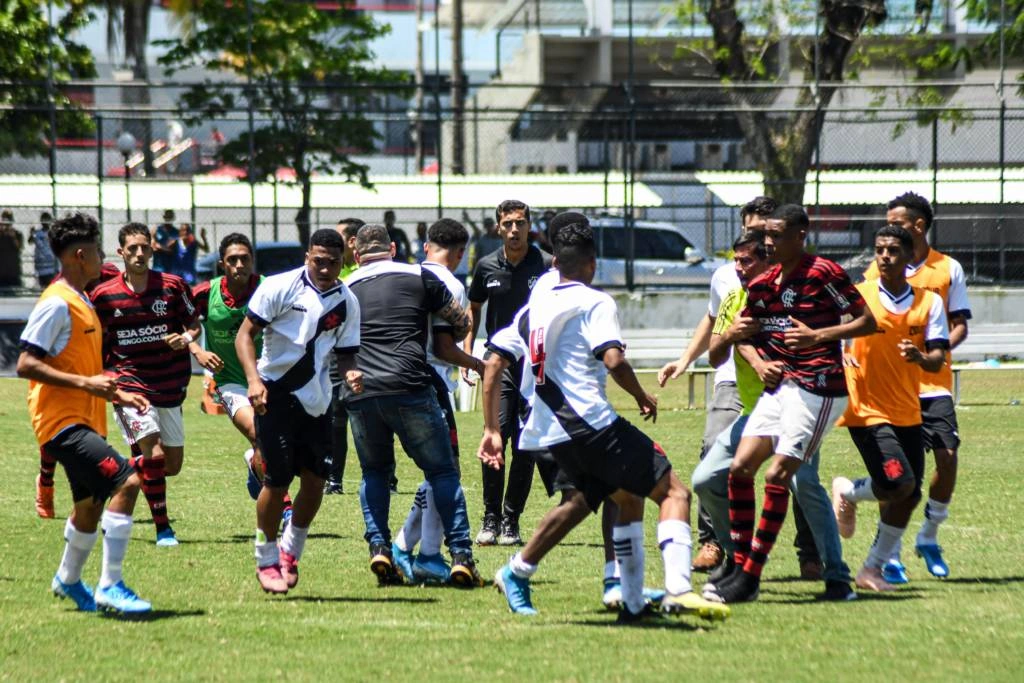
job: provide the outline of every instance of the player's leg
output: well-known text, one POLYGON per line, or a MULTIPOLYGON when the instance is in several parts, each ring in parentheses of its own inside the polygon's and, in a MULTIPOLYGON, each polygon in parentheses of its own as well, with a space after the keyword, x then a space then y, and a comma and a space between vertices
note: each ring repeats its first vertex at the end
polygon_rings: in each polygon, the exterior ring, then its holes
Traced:
MULTIPOLYGON (((413 553, 414 549, 421 540, 423 528, 423 520, 427 506, 428 493, 430 490, 429 483, 423 481, 417 489, 409 512, 402 526, 392 544, 392 554, 398 569, 406 580, 411 583, 416 581, 413 564, 415 560, 413 553)), ((431 512, 436 515, 436 509, 431 512)))
POLYGON ((931 479, 928 496, 924 510, 925 518, 915 540, 916 553, 923 558, 929 573, 942 579, 949 575, 949 569, 944 559, 938 541, 939 526, 948 518, 951 500, 956 484, 958 459, 957 455, 960 443, 955 407, 951 397, 945 396, 922 400, 922 416, 924 424, 925 445, 933 451, 936 469, 931 479))
POLYGON ((518 445, 520 430, 519 416, 525 411, 525 403, 517 388, 512 400, 518 408, 512 425, 510 425, 511 434, 509 439, 510 463, 507 469, 507 484, 502 511, 502 520, 498 541, 498 545, 522 545, 519 522, 531 490, 534 475, 535 461, 531 453, 521 450, 518 445))
POLYGON ((741 416, 719 434, 703 459, 699 462, 692 475, 692 489, 699 497, 710 518, 717 539, 721 539, 725 558, 719 568, 711 572, 705 585, 705 590, 713 590, 716 583, 730 574, 735 566, 734 547, 730 534, 728 483, 730 466, 742 435, 743 429, 747 421, 747 416, 741 416))
POLYGON ((39 517, 49 519, 55 517, 54 504, 54 476, 57 463, 55 459, 47 453, 46 448, 40 447, 39 472, 36 479, 35 509, 39 517))
POLYGON ((262 488, 256 502, 257 529, 255 535, 255 551, 257 579, 265 592, 276 594, 287 593, 288 587, 280 563, 280 553, 277 542, 279 522, 284 505, 284 498, 296 472, 297 464, 295 451, 297 442, 294 430, 296 420, 295 409, 290 401, 282 400, 262 414, 254 415, 254 428, 266 468, 262 488))
MULTIPOLYGON (((707 409, 704 431, 699 459, 703 460, 714 445, 719 436, 735 422, 742 408, 735 382, 722 382, 715 385, 711 401, 707 409)), ((711 571, 721 563, 724 556, 723 549, 724 541, 716 535, 716 530, 710 513, 706 508, 703 498, 698 499, 698 542, 700 546, 693 563, 693 570, 701 572, 711 571)))
MULTIPOLYGON (((182 408, 178 406, 169 408, 150 408, 151 413, 155 410, 160 430, 158 443, 153 449, 153 458, 158 458, 157 452, 162 452, 165 479, 163 490, 164 511, 167 516, 166 493, 166 477, 178 476, 183 466, 185 437, 182 408)), ((169 523, 169 514, 167 528, 162 531, 158 530, 157 545, 164 546, 173 546, 178 544, 175 534, 169 523)))
MULTIPOLYGON (((495 470, 485 464, 481 463, 484 514, 481 527, 474 541, 480 546, 495 545, 500 534, 503 509, 503 494, 505 486, 506 464, 495 470)), ((508 367, 502 374, 499 404, 499 421, 504 449, 508 454, 510 441, 515 441, 515 436, 518 432, 519 405, 518 379, 522 369, 521 362, 508 367)))
POLYGON ((325 486, 325 494, 334 495, 343 493, 343 480, 348 448, 348 437, 347 433, 348 421, 346 406, 343 399, 341 385, 339 384, 333 387, 332 394, 331 410, 332 426, 331 433, 332 455, 332 468, 325 486))

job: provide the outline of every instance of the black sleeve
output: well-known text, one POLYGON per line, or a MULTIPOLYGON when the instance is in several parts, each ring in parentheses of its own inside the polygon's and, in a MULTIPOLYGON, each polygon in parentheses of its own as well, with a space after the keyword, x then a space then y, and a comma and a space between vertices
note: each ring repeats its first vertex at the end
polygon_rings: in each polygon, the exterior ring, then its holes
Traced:
POLYGON ((468 299, 472 302, 479 303, 483 303, 488 299, 486 287, 485 264, 485 259, 479 259, 475 265, 469 289, 467 293, 468 299))
POLYGON ((436 312, 449 305, 453 298, 451 293, 445 285, 437 276, 425 269, 421 269, 421 275, 425 292, 425 301, 426 307, 429 312, 436 312))

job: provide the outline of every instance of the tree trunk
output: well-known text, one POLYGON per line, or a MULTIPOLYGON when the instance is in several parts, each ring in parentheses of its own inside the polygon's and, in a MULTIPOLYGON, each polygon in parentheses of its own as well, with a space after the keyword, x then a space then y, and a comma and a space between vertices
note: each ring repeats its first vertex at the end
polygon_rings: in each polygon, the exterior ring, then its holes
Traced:
MULTIPOLYGON (((148 24, 151 4, 145 0, 128 0, 124 7, 124 19, 123 24, 126 62, 132 67, 133 80, 144 84, 129 90, 131 97, 126 99, 131 103, 137 105, 142 109, 148 110, 151 103, 150 93, 148 87, 148 66, 146 56, 146 49, 148 42, 148 24)), ((151 177, 155 174, 154 157, 152 150, 153 130, 152 120, 147 110, 146 116, 138 120, 144 163, 144 170, 147 177, 151 177)))
POLYGON ((308 245, 311 232, 311 175, 307 172, 302 171, 298 168, 296 168, 298 178, 301 184, 302 192, 302 203, 301 207, 298 211, 295 218, 299 243, 304 246, 308 245))

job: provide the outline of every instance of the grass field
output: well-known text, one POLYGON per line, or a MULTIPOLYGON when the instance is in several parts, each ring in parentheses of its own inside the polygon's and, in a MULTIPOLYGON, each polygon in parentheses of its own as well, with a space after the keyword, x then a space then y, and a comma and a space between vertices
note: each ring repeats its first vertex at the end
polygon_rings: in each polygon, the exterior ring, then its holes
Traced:
MULTIPOLYGON (((62 550, 62 520, 39 520, 33 510, 33 483, 38 458, 25 407, 26 382, 0 379, 0 454, 7 469, 0 492, 0 633, 0 680, 234 680, 238 679, 551 680, 1021 680, 1024 675, 1024 574, 1020 527, 1024 409, 1010 400, 1024 398, 1024 372, 988 372, 966 377, 959 419, 964 440, 959 488, 941 538, 953 576, 943 582, 929 577, 917 558, 906 557, 913 582, 892 596, 863 595, 854 603, 824 604, 812 600, 821 585, 799 581, 788 521, 766 572, 759 602, 734 607, 730 621, 709 626, 691 618, 651 623, 640 629, 613 628, 614 615, 600 609, 602 559, 598 519, 588 520, 544 562, 535 580, 534 600, 542 615, 531 620, 514 617, 493 589, 470 591, 415 587, 378 588, 368 569, 357 497, 359 470, 352 450, 346 475, 346 495, 326 498, 306 548, 299 587, 283 599, 266 597, 255 583, 252 540, 255 512, 244 488, 243 443, 226 418, 199 414, 196 381, 186 409, 187 446, 184 472, 169 484, 169 509, 182 546, 156 549, 152 524, 141 496, 125 571, 128 582, 155 605, 151 620, 132 622, 72 612, 69 603, 51 598, 48 589, 62 550)), ((683 410, 685 385, 680 383, 661 393, 661 419, 645 428, 664 445, 685 480, 695 464, 704 412, 683 410)), ((472 458, 481 426, 479 413, 460 415, 466 493, 474 528, 480 517, 480 473, 472 458)), ((864 472, 845 430, 833 431, 823 449, 822 480, 864 472)), ((397 531, 419 479, 409 460, 399 462, 400 492, 392 502, 392 526, 397 531)), ((857 536, 844 544, 848 562, 855 571, 866 556, 876 515, 865 508, 857 536)), ((525 536, 550 505, 538 480, 522 523, 525 536)), ((488 579, 509 556, 507 548, 484 548, 476 553, 482 571, 488 579)), ((660 584, 661 566, 648 508, 648 585, 660 584)), ((70 504, 66 482, 58 472, 57 515, 70 504)), ((99 576, 99 543, 84 574, 90 584, 99 576)), ((621 393, 615 402, 631 419, 637 413, 621 393)))

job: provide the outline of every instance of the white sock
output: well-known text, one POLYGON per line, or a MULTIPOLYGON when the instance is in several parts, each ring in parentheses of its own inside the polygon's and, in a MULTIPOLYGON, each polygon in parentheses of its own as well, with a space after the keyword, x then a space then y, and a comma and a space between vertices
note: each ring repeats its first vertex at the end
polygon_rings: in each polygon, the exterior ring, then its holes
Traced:
POLYGON ((244 452, 243 457, 248 467, 252 468, 252 462, 254 455, 254 448, 249 448, 244 452))
POLYGON ((918 533, 916 543, 919 545, 936 545, 939 525, 948 518, 949 513, 948 509, 950 503, 942 503, 930 498, 929 497, 924 510, 925 518, 918 533))
POLYGON ((691 526, 681 520, 663 520, 657 526, 658 544, 661 550, 664 564, 665 584, 666 591, 674 596, 692 591, 692 585, 690 580, 692 549, 691 526))
POLYGON ((616 561, 612 559, 612 561, 605 562, 604 569, 604 580, 606 581, 618 579, 620 575, 620 570, 616 561))
POLYGON ((122 566, 130 538, 133 521, 131 516, 106 510, 102 517, 102 527, 104 534, 102 571, 99 586, 105 588, 122 581, 122 566))
POLYGON ((309 527, 304 528, 298 527, 294 522, 287 525, 280 542, 280 548, 293 556, 297 562, 301 557, 309 530, 309 527))
POLYGON ((889 525, 879 521, 876 536, 865 563, 865 567, 880 569, 893 555, 905 529, 889 525))
POLYGON ((877 501, 877 498, 874 493, 872 479, 869 477, 854 480, 852 488, 847 491, 841 492, 842 497, 848 502, 855 503, 877 501))
POLYGON ((511 559, 509 563, 512 573, 519 578, 529 579, 538 570, 538 565, 528 563, 523 560, 520 553, 516 553, 511 559))
POLYGON ((98 532, 84 533, 76 530, 70 518, 66 522, 64 534, 66 541, 64 553, 57 574, 59 580, 65 584, 74 584, 81 579, 82 570, 98 537, 98 532))
POLYGON ((890 558, 891 561, 899 562, 901 563, 902 535, 897 542, 890 558))
POLYGON ((261 529, 257 529, 255 537, 255 557, 258 568, 268 567, 279 563, 279 550, 275 541, 267 541, 266 535, 261 529))
POLYGON ((632 613, 638 614, 645 608, 645 602, 643 596, 644 568, 645 556, 643 542, 643 522, 635 522, 630 524, 614 526, 612 536, 617 560, 621 570, 621 586, 623 602, 632 613))
POLYGON ((426 502, 422 519, 422 533, 420 541, 420 551, 422 555, 432 556, 440 554, 441 547, 444 531, 442 522, 434 500, 434 495, 430 484, 425 482, 426 494, 426 502))
POLYGON ((402 551, 411 552, 420 541, 422 534, 422 522, 426 501, 426 491, 424 487, 430 485, 423 481, 416 492, 410 511, 394 542, 402 551))

